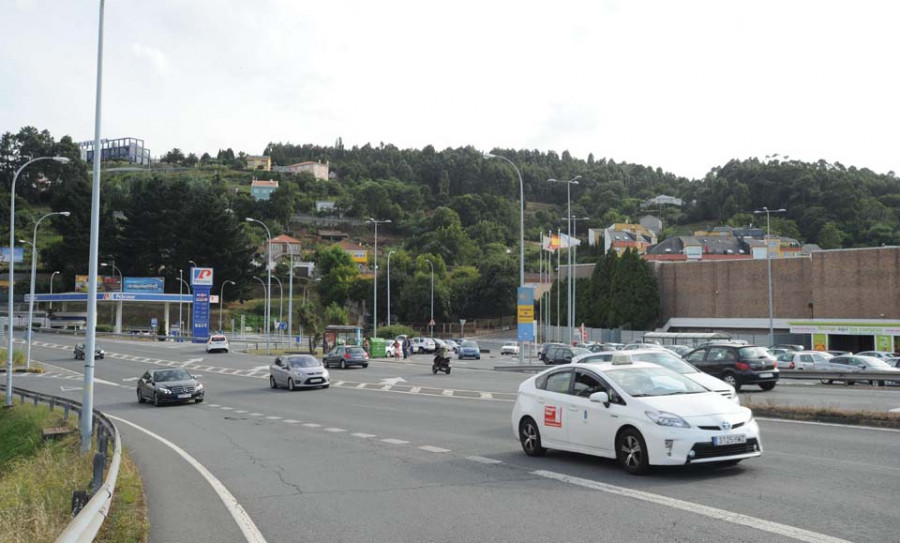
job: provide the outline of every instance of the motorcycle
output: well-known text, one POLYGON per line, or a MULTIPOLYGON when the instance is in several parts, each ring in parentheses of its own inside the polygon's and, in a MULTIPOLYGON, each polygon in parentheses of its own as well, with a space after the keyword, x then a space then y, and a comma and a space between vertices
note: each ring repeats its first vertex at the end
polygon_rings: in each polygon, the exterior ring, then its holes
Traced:
POLYGON ((450 364, 450 358, 436 354, 434 358, 432 368, 433 374, 437 374, 439 370, 442 371, 449 375, 451 371, 450 364))

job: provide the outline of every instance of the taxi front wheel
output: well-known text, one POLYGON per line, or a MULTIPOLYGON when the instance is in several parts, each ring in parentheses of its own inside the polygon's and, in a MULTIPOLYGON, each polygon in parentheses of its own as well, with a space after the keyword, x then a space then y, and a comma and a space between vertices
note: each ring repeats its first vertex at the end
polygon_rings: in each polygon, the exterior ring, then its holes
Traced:
POLYGON ((617 457, 618 461, 627 472, 636 475, 644 474, 648 469, 649 463, 646 444, 640 432, 633 428, 628 428, 623 431, 619 437, 617 447, 617 457))
POLYGON ((520 439, 524 452, 529 456, 542 456, 546 453, 547 449, 542 446, 540 432, 537 425, 533 419, 526 417, 520 424, 520 439))

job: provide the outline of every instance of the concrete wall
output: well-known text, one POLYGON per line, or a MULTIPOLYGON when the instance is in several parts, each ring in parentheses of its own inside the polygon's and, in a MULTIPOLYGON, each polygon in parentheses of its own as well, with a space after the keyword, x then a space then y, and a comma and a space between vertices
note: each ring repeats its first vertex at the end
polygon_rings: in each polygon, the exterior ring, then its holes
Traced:
MULTIPOLYGON (((772 260, 774 311, 775 318, 883 318, 900 319, 900 247, 838 250, 815 252, 809 257, 772 260)), ((768 299, 766 260, 739 260, 735 261, 685 262, 654 262, 660 286, 661 306, 661 323, 673 317, 720 318, 768 318, 768 299)))

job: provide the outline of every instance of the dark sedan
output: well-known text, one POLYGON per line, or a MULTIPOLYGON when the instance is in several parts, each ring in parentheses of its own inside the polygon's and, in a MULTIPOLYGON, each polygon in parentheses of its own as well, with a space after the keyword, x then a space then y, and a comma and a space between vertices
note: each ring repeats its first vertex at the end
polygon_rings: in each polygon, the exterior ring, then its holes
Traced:
POLYGON ((139 378, 137 389, 137 397, 139 403, 151 402, 156 406, 166 403, 178 403, 192 401, 199 403, 203 401, 205 394, 203 385, 190 373, 183 369, 160 369, 148 371, 139 378))
POLYGON ((350 366, 357 365, 364 368, 368 367, 369 361, 369 356, 363 348, 358 346, 337 346, 324 356, 323 363, 326 368, 330 368, 333 365, 339 365, 341 369, 345 369, 350 366))
MULTIPOLYGON (((84 360, 85 358, 85 343, 79 343, 74 346, 74 358, 84 360)), ((103 359, 105 356, 105 352, 100 345, 95 344, 95 359, 103 359)))

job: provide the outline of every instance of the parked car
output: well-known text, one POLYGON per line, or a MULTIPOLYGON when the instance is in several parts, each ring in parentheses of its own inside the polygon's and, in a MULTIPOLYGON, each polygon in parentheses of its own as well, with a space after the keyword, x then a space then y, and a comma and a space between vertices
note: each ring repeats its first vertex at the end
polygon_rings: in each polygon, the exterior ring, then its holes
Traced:
POLYGON ((777 357, 778 365, 779 369, 814 370, 816 362, 823 362, 832 357, 829 354, 817 351, 795 351, 791 350, 782 354, 777 357))
POLYGON ((159 369, 146 371, 137 382, 137 398, 139 403, 151 402, 156 406, 166 403, 178 403, 192 401, 199 403, 205 399, 205 391, 202 383, 193 375, 183 369, 177 368, 175 369, 159 369))
POLYGON ((607 342, 602 345, 607 348, 605 349, 608 350, 622 350, 625 346, 625 344, 619 343, 607 342))
POLYGON ((459 344, 456 340, 448 339, 443 341, 449 346, 447 347, 451 348, 454 353, 458 353, 459 349, 459 344))
POLYGON ((751 345, 738 345, 730 342, 698 348, 687 355, 686 360, 701 370, 714 376, 734 387, 738 392, 743 385, 755 384, 765 391, 772 390, 776 386, 779 375, 775 360, 764 347, 751 345))
POLYGON ((565 346, 561 343, 557 343, 549 342, 541 345, 541 346, 538 352, 538 359, 541 361, 546 363, 546 354, 551 347, 556 346, 565 346))
POLYGON ((713 376, 703 372, 673 353, 662 350, 650 349, 648 350, 636 350, 606 353, 592 353, 576 357, 572 363, 600 363, 609 362, 619 364, 629 364, 635 362, 646 362, 665 367, 688 378, 706 388, 736 403, 741 403, 734 387, 713 376), (611 355, 606 358, 605 354, 611 355))
POLYGON ((209 353, 220 351, 229 352, 229 343, 225 335, 219 334, 212 334, 208 339, 206 348, 206 352, 209 353))
MULTIPOLYGON (((878 358, 855 354, 849 355, 837 356, 815 365, 816 371, 834 371, 858 373, 862 373, 866 371, 873 372, 889 372, 898 374, 898 381, 900 381, 900 369, 891 366, 886 362, 878 358)), ((873 385, 882 386, 885 384, 885 380, 868 380, 863 377, 859 379, 820 379, 823 384, 831 384, 836 380, 841 380, 850 385, 854 384, 858 381, 866 381, 873 385)))
POLYGON ((735 404, 684 376, 658 365, 642 362, 571 365, 546 370, 524 381, 519 387, 511 418, 512 431, 528 456, 540 456, 552 448, 616 459, 625 470, 632 474, 645 473, 651 465, 680 465, 708 463, 731 465, 762 454, 759 428, 749 409, 735 404))
POLYGON ((341 345, 334 348, 324 356, 323 363, 326 369, 338 364, 341 369, 345 369, 351 366, 357 365, 367 369, 369 361, 369 356, 361 346, 355 346, 341 345))
POLYGON ((478 345, 475 341, 469 340, 464 340, 460 343, 460 347, 458 353, 458 359, 461 360, 465 358, 473 358, 480 361, 480 350, 478 345))
POLYGON ((776 358, 785 353, 794 352, 793 350, 785 348, 771 347, 767 347, 766 349, 769 353, 771 355, 776 358))
POLYGON ((423 337, 414 337, 410 339, 410 348, 412 353, 434 353, 436 349, 436 344, 431 338, 423 337))
POLYGON ((501 347, 500 352, 501 355, 519 355, 519 345, 515 343, 506 343, 501 347))
POLYGON ((885 360, 885 361, 889 366, 893 367, 900 368, 900 357, 896 357, 885 360))
POLYGON ((861 356, 867 356, 885 360, 896 357, 895 353, 886 351, 876 351, 866 351, 855 353, 856 355, 861 356))
POLYGON ((665 345, 664 348, 673 352, 681 357, 685 356, 693 350, 691 347, 684 345, 665 345))
POLYGON ((652 349, 663 349, 664 347, 657 343, 650 343, 634 342, 626 345, 622 350, 652 349))
POLYGON ((294 390, 298 388, 318 387, 324 389, 330 387, 330 374, 320 361, 311 355, 292 355, 284 357, 278 357, 270 367, 270 387, 274 389, 283 386, 290 390, 294 390))
POLYGON ((545 355, 544 363, 548 365, 563 364, 571 363, 576 356, 590 353, 589 350, 576 347, 571 347, 563 345, 554 345, 549 349, 545 355))
MULTIPOLYGON (((74 358, 84 360, 85 358, 85 343, 79 343, 74 346, 74 358)), ((104 359, 105 355, 105 351, 103 349, 99 344, 95 344, 95 359, 104 359)))
POLYGON ((770 348, 787 349, 785 350, 802 351, 807 350, 805 346, 797 344, 777 344, 770 346, 770 348))

